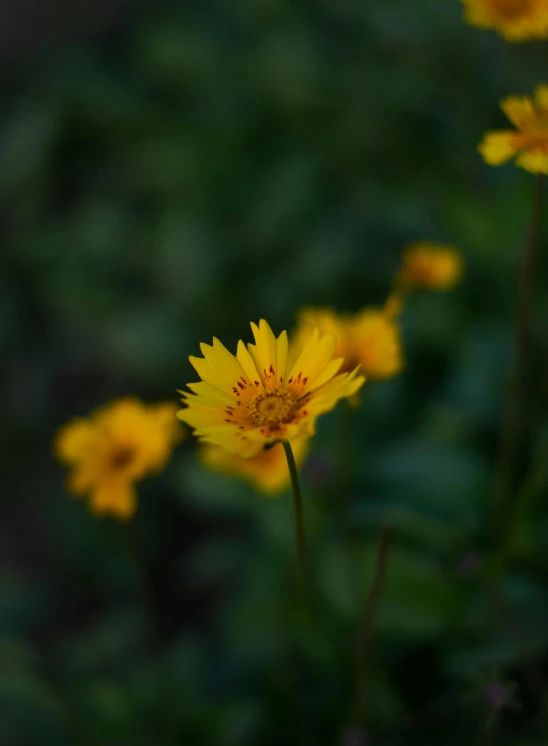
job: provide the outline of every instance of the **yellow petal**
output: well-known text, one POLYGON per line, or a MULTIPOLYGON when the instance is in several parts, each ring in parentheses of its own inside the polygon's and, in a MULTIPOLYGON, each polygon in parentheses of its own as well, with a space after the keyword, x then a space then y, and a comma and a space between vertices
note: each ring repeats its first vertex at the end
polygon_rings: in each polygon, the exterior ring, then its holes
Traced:
POLYGON ((507 117, 518 129, 522 129, 528 125, 535 116, 532 100, 528 97, 510 96, 501 101, 501 108, 507 117))
POLYGON ((262 384, 262 377, 259 372, 251 355, 244 343, 240 340, 238 343, 237 352, 237 358, 239 363, 245 372, 250 381, 253 383, 257 390, 262 390, 265 388, 262 384))
POLYGON ((516 160, 516 165, 532 173, 539 174, 548 174, 548 154, 529 152, 522 152, 516 160))
POLYGON ((277 369, 276 367, 278 381, 282 383, 286 380, 287 368, 288 346, 288 339, 287 332, 284 330, 276 340, 277 352, 277 369))
POLYGON ((57 458, 66 462, 74 462, 85 459, 96 436, 96 430, 90 421, 82 419, 77 419, 61 428, 54 443, 54 447, 57 458))
MULTIPOLYGON (((544 84, 539 84, 535 90, 534 99, 535 97, 535 104, 536 108, 544 111, 548 111, 548 85, 544 84)), ((547 12, 548 15, 548 9, 547 12)))
POLYGON ((334 350, 336 345, 336 339, 334 335, 329 333, 320 338, 319 332, 316 328, 289 372, 288 379, 288 383, 299 380, 304 382, 304 386, 311 386, 314 380, 323 370, 332 359, 334 350))
POLYGON ((134 515, 136 508, 136 493, 133 486, 129 483, 116 481, 103 483, 92 493, 90 504, 91 511, 101 515, 110 515, 121 520, 128 520, 134 515))
POLYGON ((275 388, 278 379, 277 372, 277 346, 276 339, 270 327, 266 321, 261 318, 258 328, 255 323, 251 322, 251 326, 255 341, 255 344, 248 344, 248 350, 258 370, 265 388, 275 388))
POLYGON ((515 134, 511 131, 499 131, 486 134, 483 141, 478 147, 479 151, 487 164, 496 166, 504 163, 516 154, 518 149, 515 144, 515 134))

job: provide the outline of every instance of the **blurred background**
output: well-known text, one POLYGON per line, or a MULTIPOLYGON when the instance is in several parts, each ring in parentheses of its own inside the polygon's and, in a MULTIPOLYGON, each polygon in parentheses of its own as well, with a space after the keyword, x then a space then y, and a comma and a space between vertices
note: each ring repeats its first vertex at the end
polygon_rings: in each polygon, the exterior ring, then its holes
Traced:
MULTIPOLYGON (((547 68, 543 44, 512 45, 463 24, 457 0, 230 0, 67 3, 27 0, 0 5, 1 106, 0 111, 1 254, 0 259, 1 430, 0 611, 0 743, 5 746, 148 745, 364 746, 362 735, 346 732, 353 693, 352 652, 382 524, 393 525, 393 543, 368 671, 367 744, 485 744, 482 723, 500 720, 495 742, 533 746, 548 743, 524 660, 533 657, 537 675, 548 643, 547 516, 539 483, 504 582, 510 620, 491 601, 485 585, 493 468, 513 330, 516 274, 534 187, 531 175, 514 168, 490 169, 475 151, 484 131, 506 126, 497 104, 502 94, 531 92, 547 68), (311 626, 292 624, 293 527, 290 495, 266 500, 245 483, 204 470, 190 436, 177 450, 164 474, 139 485, 139 512, 130 526, 94 516, 65 490, 65 471, 52 457, 52 440, 61 424, 117 397, 133 393, 151 402, 177 399, 175 391, 196 378, 187 358, 215 334, 232 350, 239 338, 250 341, 249 321, 267 318, 276 332, 292 328, 303 305, 330 305, 344 312, 384 303, 407 242, 424 239, 457 245, 467 265, 464 280, 454 292, 414 295, 402 315, 406 370, 393 380, 368 384, 351 419, 347 445, 350 521, 347 537, 336 519, 338 410, 322 420, 304 472, 305 507, 313 577, 322 609, 311 626)), ((529 451, 535 455, 543 444, 547 405, 545 340, 539 335, 529 451)), ((544 256, 538 271, 535 323, 542 331, 548 320, 548 266, 544 256)))

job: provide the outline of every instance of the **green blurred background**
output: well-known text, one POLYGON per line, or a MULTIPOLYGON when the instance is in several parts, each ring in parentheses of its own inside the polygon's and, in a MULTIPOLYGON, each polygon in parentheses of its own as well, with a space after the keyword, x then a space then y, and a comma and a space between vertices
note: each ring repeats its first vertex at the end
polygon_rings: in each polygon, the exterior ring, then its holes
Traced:
MULTIPOLYGON (((515 168, 488 169, 475 151, 484 130, 505 126, 497 101, 508 93, 529 93, 547 70, 543 44, 513 45, 464 25, 459 2, 451 0, 198 0, 71 8, 41 3, 4 9, 0 159, 1 226, 0 297, 2 483, 0 533, 0 744, 7 746, 102 744, 112 746, 363 745, 360 734, 346 734, 353 692, 352 652, 381 527, 389 521, 395 536, 368 672, 367 743, 390 745, 505 743, 533 746, 548 743, 521 660, 528 655, 541 666, 548 642, 547 517, 539 478, 528 516, 520 523, 504 588, 511 620, 490 602, 487 579, 492 474, 513 329, 516 273, 530 209, 533 178, 515 168), (342 531, 336 508, 342 413, 324 417, 304 474, 305 507, 318 612, 310 626, 295 616, 292 575, 293 532, 290 496, 267 501, 242 482, 206 472, 197 462, 191 437, 177 450, 165 474, 140 485, 139 513, 130 527, 94 517, 64 490, 64 471, 52 458, 52 440, 59 425, 118 396, 135 393, 148 401, 175 399, 175 390, 196 379, 187 358, 215 334, 233 349, 238 338, 250 339, 249 321, 267 318, 276 332, 293 327, 298 309, 310 303, 350 311, 384 302, 407 242, 424 239, 456 244, 465 258, 466 276, 456 292, 415 295, 402 316, 407 368, 396 380, 368 384, 352 417, 345 450, 351 487, 349 536, 342 531), (499 708, 500 683, 513 690, 517 707, 499 708), (492 715, 498 728, 486 737, 480 726, 492 715)), ((542 449, 548 401, 546 382, 547 262, 543 256, 537 281, 535 369, 524 471, 542 449)))

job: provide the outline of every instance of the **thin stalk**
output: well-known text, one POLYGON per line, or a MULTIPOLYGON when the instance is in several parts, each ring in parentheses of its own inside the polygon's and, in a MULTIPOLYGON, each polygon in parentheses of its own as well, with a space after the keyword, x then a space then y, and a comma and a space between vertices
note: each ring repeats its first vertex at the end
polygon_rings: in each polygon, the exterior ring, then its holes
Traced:
POLYGON ((367 687, 368 662, 375 616, 383 590, 391 538, 391 529, 388 525, 382 528, 374 571, 373 580, 366 601, 362 622, 355 649, 355 662, 356 690, 354 708, 354 726, 362 727, 364 721, 367 687))
POLYGON ((507 393, 502 424, 493 505, 493 535, 495 546, 505 542, 508 529, 507 503, 513 488, 517 460, 522 437, 526 382, 529 360, 531 313, 534 278, 539 241, 542 200, 543 180, 541 175, 537 175, 536 180, 528 235, 524 248, 522 263, 518 286, 518 301, 517 318, 512 367, 507 393))
POLYGON ((296 552, 296 561, 298 578, 303 599, 305 603, 309 602, 308 580, 307 579, 306 547, 302 503, 302 498, 299 479, 298 472, 290 441, 282 441, 288 465, 291 481, 293 498, 296 552))

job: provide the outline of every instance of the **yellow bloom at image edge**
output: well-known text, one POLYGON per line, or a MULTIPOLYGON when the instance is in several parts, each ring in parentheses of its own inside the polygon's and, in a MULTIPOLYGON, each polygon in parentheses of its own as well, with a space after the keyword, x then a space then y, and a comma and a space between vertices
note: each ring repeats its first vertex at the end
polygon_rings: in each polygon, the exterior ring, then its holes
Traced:
MULTIPOLYGON (((244 458, 236 453, 232 453, 219 446, 203 445, 200 449, 200 460, 204 465, 213 470, 230 477, 238 477, 251 483, 258 491, 270 496, 276 495, 288 488, 290 481, 288 466, 283 446, 280 442, 268 448, 263 450, 251 458, 244 458)), ((297 439, 291 443, 297 467, 302 465, 308 453, 308 439, 297 439)))
POLYGON ((548 174, 548 85, 538 85, 533 97, 510 96, 502 100, 500 105, 505 115, 514 126, 514 130, 509 129, 487 132, 478 149, 487 165, 499 166, 514 158, 517 166, 535 174, 548 174))
POLYGON ((548 38, 548 0, 463 0, 465 20, 472 25, 484 29, 493 29, 509 42, 517 42, 548 38))
POLYGON ((283 331, 277 339, 267 322, 261 319, 259 325, 251 324, 255 343, 246 345, 240 340, 236 355, 231 354, 218 339, 214 338, 212 345, 201 344, 202 357, 189 357, 190 361, 202 380, 188 385, 189 391, 181 391, 185 407, 178 412, 179 418, 195 429, 194 434, 203 442, 218 446, 247 458, 254 456, 268 444, 281 440, 290 440, 313 436, 317 417, 333 409, 340 399, 352 396, 363 385, 365 378, 358 373, 358 367, 349 373, 337 374, 343 363, 342 358, 333 359, 336 342, 334 334, 321 335, 316 328, 303 344, 289 347, 287 333, 283 331))
POLYGON ((135 398, 118 399, 97 410, 89 417, 76 419, 61 428, 55 441, 55 453, 58 459, 69 466, 68 490, 76 496, 88 495, 90 509, 97 514, 109 514, 122 520, 131 518, 136 510, 136 500, 135 483, 149 474, 160 472, 166 465, 171 455, 174 444, 183 437, 182 430, 175 417, 176 405, 169 403, 147 405, 135 398))
POLYGON ((455 286, 462 277, 463 269, 462 257, 454 247, 425 242, 416 242, 408 246, 404 253, 402 265, 397 280, 398 284, 405 290, 419 289, 442 290, 448 290, 455 286))

